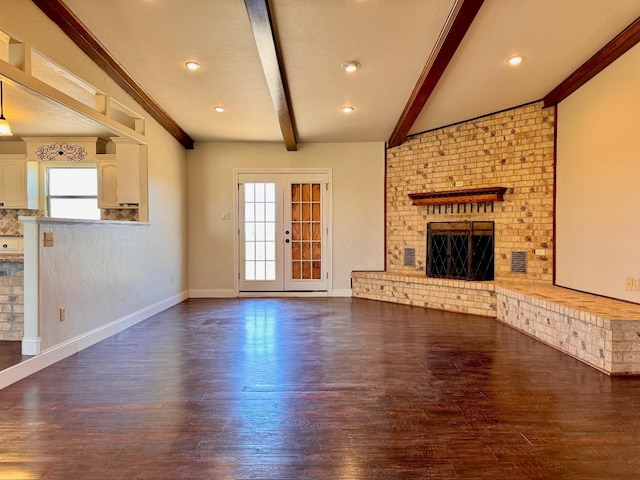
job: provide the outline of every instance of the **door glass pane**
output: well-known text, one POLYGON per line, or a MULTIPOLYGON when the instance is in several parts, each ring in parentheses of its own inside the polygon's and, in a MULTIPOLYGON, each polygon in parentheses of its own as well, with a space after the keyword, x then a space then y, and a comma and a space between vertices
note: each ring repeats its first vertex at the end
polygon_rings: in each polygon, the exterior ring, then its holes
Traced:
POLYGON ((276 253, 275 246, 275 242, 265 242, 265 259, 274 263, 275 266, 275 259, 276 261, 275 254, 276 253))
POLYGON ((253 202, 248 203, 245 199, 245 221, 253 221, 255 218, 255 206, 253 202))
POLYGON ((275 201, 275 183, 267 183, 269 184, 265 184, 265 202, 272 203, 276 202, 275 201))
POLYGON ((268 280, 266 279, 265 266, 265 262, 261 261, 256 261, 255 264, 255 280, 260 281, 268 280))
POLYGON ((245 264, 245 280, 256 280, 255 275, 255 262, 253 261, 246 261, 245 264))
POLYGON ((266 268, 265 272, 265 276, 268 278, 275 278, 276 276, 276 265, 275 261, 268 261, 266 262, 265 263, 265 268, 266 268))
POLYGON ((255 205, 255 220, 258 222, 263 222, 265 219, 265 206, 263 202, 259 203, 257 202, 253 205, 255 205))
POLYGON ((300 183, 291 185, 291 201, 292 223, 291 227, 292 251, 291 262, 292 278, 298 280, 316 280, 321 279, 322 226, 321 209, 321 183, 300 183))
POLYGON ((244 188, 245 216, 244 221, 245 243, 245 280, 264 281, 276 281, 275 254, 275 245, 276 229, 275 220, 276 216, 275 211, 276 206, 275 201, 276 183, 245 183, 244 188))
POLYGON ((255 260, 255 244, 254 242, 246 241, 245 244, 245 260, 249 261, 250 260, 255 260))

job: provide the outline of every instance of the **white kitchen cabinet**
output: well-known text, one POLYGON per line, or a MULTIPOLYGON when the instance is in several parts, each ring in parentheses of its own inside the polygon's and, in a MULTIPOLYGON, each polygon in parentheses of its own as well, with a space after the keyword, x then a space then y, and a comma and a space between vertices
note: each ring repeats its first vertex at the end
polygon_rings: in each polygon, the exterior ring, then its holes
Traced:
POLYGON ((117 167, 116 171, 117 177, 117 190, 118 202, 126 206, 127 205, 138 207, 140 200, 141 187, 140 182, 141 178, 140 171, 141 146, 130 141, 116 141, 116 151, 117 167))
POLYGON ((0 208, 7 209, 38 209, 38 169, 37 162, 28 162, 23 158, 7 158, 11 155, 2 155, 0 158, 0 208))
POLYGON ((97 162, 98 172, 98 207, 103 209, 112 208, 121 208, 119 205, 117 191, 117 164, 115 160, 101 160, 97 162))
POLYGON ((98 155, 98 208, 140 208, 146 197, 146 151, 145 147, 124 139, 117 138, 112 140, 116 147, 116 154, 98 155))

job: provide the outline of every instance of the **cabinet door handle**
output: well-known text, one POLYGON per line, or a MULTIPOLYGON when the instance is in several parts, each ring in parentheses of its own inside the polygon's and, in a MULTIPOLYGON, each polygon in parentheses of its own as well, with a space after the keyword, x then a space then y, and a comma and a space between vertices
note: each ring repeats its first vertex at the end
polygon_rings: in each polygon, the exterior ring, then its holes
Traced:
POLYGON ((0 202, 0 207, 4 206, 6 204, 4 202, 0 202))
POLYGON ((6 244, 3 244, 3 248, 6 248, 4 249, 8 248, 8 244, 4 243, 6 244))

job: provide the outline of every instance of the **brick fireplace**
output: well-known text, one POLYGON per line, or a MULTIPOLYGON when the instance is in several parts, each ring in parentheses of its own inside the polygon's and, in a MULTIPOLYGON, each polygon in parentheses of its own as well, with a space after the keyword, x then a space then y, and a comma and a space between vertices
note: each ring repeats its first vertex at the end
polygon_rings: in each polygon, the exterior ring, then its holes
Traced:
POLYGON ((535 103, 471 121, 414 136, 398 147, 387 150, 387 272, 426 274, 426 225, 431 222, 495 221, 495 279, 548 283, 552 283, 554 156, 554 109, 543 109, 541 103, 535 103), (415 205, 412 198, 417 192, 444 192, 473 189, 481 190, 498 185, 504 187, 504 201, 491 202, 489 207, 482 201, 453 205, 415 205), (514 251, 526 253, 527 273, 512 273, 511 268, 511 255, 514 251), (404 248, 415 248, 416 265, 404 265, 404 248))
POLYGON ((402 145, 387 151, 386 218, 386 272, 352 272, 353 296, 357 297, 493 317, 611 375, 640 374, 640 306, 584 294, 553 286, 554 109, 542 109, 542 103, 535 103, 474 120, 413 136, 402 145), (427 226, 434 223, 458 225, 473 222, 493 223, 494 281, 473 281, 469 278, 455 279, 447 274, 435 278, 427 276, 427 226))
POLYGON ((455 280, 446 275, 439 278, 427 278, 427 224, 489 222, 493 227, 493 277, 495 281, 521 281, 552 284, 554 156, 554 109, 543 109, 539 102, 474 120, 413 136, 400 146, 387 150, 386 183, 386 272, 355 274, 353 294, 357 296, 468 313, 496 316, 496 297, 492 282, 469 282, 470 278, 455 280), (513 252, 525 255, 526 271, 512 271, 513 252))

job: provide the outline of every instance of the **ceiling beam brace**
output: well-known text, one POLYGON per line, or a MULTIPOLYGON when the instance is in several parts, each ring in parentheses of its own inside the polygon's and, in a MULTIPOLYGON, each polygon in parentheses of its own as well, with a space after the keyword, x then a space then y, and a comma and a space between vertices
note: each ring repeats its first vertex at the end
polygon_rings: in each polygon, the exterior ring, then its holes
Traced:
POLYGON ((245 4, 264 73, 279 122, 285 145, 288 151, 297 151, 296 131, 284 69, 281 57, 279 53, 276 35, 269 7, 268 0, 245 0, 245 4))
POLYGON ((484 0, 456 0, 454 5, 414 89, 400 117, 388 142, 389 148, 401 145, 431 95, 482 5, 484 0))
POLYGON ((590 80, 625 53, 637 44, 640 40, 640 16, 624 30, 588 60, 545 96, 543 100, 543 107, 547 107, 556 105, 566 98, 590 80))
POLYGON ((189 136, 168 114, 130 75, 68 8, 61 0, 32 0, 60 29, 112 79, 141 105, 155 120, 187 149, 192 149, 194 142, 189 136))

